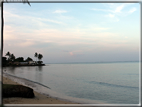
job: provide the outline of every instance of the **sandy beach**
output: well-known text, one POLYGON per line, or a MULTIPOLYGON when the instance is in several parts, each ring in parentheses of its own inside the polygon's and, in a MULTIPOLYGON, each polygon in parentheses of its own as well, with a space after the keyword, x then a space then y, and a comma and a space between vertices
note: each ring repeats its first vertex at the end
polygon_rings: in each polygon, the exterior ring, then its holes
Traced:
MULTIPOLYGON (((43 95, 35 91, 34 90, 35 98, 25 98, 17 97, 13 98, 15 97, 11 98, 3 98, 3 104, 75 104, 75 103, 64 101, 54 98, 52 98, 49 96, 43 95)), ((2 82, 5 84, 17 84, 19 83, 15 82, 8 78, 4 77, 3 78, 2 82)))

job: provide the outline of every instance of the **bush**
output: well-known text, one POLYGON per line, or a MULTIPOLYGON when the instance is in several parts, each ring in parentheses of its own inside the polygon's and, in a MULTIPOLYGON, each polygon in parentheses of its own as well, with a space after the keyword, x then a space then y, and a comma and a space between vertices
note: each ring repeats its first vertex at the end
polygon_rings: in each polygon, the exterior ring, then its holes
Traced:
POLYGON ((33 98, 35 96, 33 92, 33 89, 30 88, 25 86, 19 85, 4 84, 2 84, 2 96, 3 98, 10 97, 20 97, 29 98, 33 98))

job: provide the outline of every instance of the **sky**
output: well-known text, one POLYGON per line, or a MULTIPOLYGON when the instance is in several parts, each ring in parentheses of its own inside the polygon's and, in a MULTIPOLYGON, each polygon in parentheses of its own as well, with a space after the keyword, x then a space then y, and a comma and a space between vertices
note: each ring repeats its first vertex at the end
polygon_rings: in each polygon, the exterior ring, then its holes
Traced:
POLYGON ((44 56, 42 60, 45 63, 52 63, 85 62, 96 62, 119 61, 139 61, 140 43, 140 3, 31 3, 31 7, 27 4, 19 3, 4 3, 4 51, 4 55, 8 52, 13 53, 16 57, 23 57, 25 58, 30 57, 36 60, 34 56, 35 52, 40 53, 44 56))

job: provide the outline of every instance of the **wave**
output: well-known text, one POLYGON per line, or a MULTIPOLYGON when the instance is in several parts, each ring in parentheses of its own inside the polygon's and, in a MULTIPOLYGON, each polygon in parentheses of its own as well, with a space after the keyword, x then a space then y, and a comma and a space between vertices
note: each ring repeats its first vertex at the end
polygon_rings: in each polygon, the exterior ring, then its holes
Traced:
POLYGON ((113 84, 102 82, 93 81, 89 81, 89 83, 97 84, 105 86, 117 87, 130 88, 138 89, 140 87, 127 86, 121 85, 113 84))

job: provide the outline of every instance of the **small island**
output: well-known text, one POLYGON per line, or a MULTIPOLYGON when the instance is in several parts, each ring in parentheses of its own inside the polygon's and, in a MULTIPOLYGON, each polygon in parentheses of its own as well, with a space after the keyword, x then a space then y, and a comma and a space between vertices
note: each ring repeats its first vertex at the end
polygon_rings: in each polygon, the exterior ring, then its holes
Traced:
POLYGON ((39 53, 39 55, 36 51, 34 55, 34 56, 36 59, 36 60, 35 62, 32 58, 28 57, 27 56, 27 60, 26 58, 25 61, 23 57, 20 57, 16 58, 14 54, 12 54, 9 52, 7 52, 5 56, 7 57, 2 57, 2 65, 3 67, 10 66, 44 66, 46 65, 42 63, 44 62, 40 60, 43 58, 43 55, 39 53), (37 60, 38 58, 38 62, 37 60))

